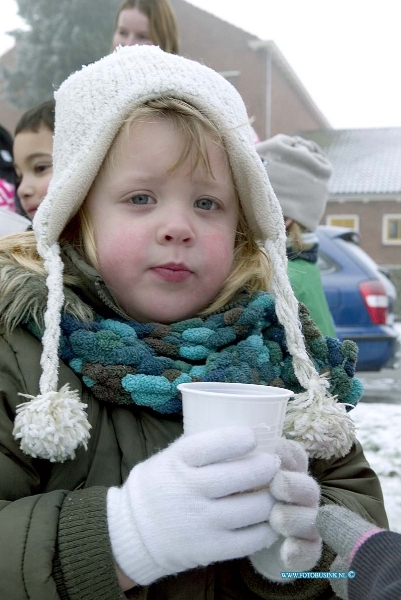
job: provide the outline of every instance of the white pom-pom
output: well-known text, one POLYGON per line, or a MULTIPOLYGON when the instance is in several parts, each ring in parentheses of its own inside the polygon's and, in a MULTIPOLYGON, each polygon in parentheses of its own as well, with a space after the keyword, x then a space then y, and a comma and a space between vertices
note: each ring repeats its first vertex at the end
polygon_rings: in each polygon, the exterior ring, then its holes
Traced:
POLYGON ((47 459, 51 462, 63 462, 68 459, 74 459, 76 448, 82 444, 86 450, 91 426, 88 421, 85 409, 87 405, 81 402, 78 393, 69 389, 68 383, 58 392, 51 391, 37 397, 21 394, 31 401, 17 406, 13 434, 15 439, 21 439, 20 446, 23 452, 35 458, 47 459))
POLYGON ((310 389, 296 396, 289 402, 284 423, 284 435, 301 443, 311 458, 329 459, 335 456, 339 457, 346 456, 355 440, 355 425, 347 413, 345 405, 336 401, 334 397, 325 394, 312 384, 310 389))

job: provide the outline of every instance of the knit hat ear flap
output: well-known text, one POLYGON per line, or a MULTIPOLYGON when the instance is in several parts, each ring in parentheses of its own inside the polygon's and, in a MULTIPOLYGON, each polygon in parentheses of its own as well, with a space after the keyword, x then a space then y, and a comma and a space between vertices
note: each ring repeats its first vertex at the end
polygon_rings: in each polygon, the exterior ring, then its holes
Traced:
POLYGON ((295 375, 305 391, 294 396, 288 404, 284 425, 284 433, 288 438, 301 442, 311 458, 329 459, 335 456, 344 456, 348 453, 355 438, 355 425, 347 413, 345 404, 338 402, 329 394, 329 380, 324 376, 320 376, 306 350, 300 322, 294 315, 298 315, 298 303, 295 297, 287 276, 285 265, 287 259, 283 255, 281 247, 267 239, 265 247, 271 261, 273 273, 271 283, 272 292, 276 295, 276 313, 285 330, 287 347, 292 356, 295 375))
POLYGON ((14 437, 21 440, 20 446, 23 452, 35 458, 47 459, 51 462, 63 462, 67 459, 74 459, 77 447, 82 444, 86 450, 90 427, 85 410, 87 405, 81 402, 77 391, 70 390, 67 384, 58 391, 58 349, 60 337, 60 320, 64 300, 63 287, 63 263, 60 256, 60 248, 58 243, 48 246, 46 242, 46 220, 37 233, 37 249, 44 262, 44 267, 47 274, 46 284, 48 289, 47 307, 44 318, 45 329, 42 341, 40 392, 36 397, 23 394, 29 401, 17 406, 13 432, 14 437))

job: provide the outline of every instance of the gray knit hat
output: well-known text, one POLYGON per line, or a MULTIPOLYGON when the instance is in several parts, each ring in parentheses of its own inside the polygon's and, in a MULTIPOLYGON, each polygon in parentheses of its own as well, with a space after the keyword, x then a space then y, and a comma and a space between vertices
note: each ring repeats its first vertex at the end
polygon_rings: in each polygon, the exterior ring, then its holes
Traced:
POLYGON ((131 46, 117 49, 114 53, 70 76, 56 93, 55 128, 53 159, 53 176, 46 196, 36 214, 33 225, 37 240, 37 246, 47 272, 48 297, 41 363, 40 395, 19 406, 15 422, 14 436, 21 441, 21 449, 30 455, 61 462, 75 456, 75 449, 80 445, 86 446, 90 428, 85 410, 78 394, 67 387, 58 390, 58 353, 61 311, 64 303, 61 259, 58 239, 66 225, 81 206, 119 129, 135 108, 149 100, 167 96, 185 101, 202 111, 221 131, 239 197, 248 223, 258 240, 263 240, 272 265, 271 288, 276 297, 276 313, 285 330, 288 349, 292 356, 296 376, 306 391, 296 396, 289 406, 285 426, 286 436, 301 441, 311 456, 326 458, 347 454, 354 438, 354 426, 344 407, 328 394, 328 379, 319 376, 306 351, 298 315, 298 305, 287 277, 286 238, 281 209, 270 184, 264 167, 255 149, 251 128, 243 101, 235 88, 216 72, 200 64, 151 46, 131 46))
POLYGON ((316 143, 298 136, 291 137, 284 134, 279 134, 256 145, 256 150, 264 161, 270 182, 279 201, 285 217, 293 219, 310 231, 315 231, 324 213, 328 196, 328 184, 332 171, 332 166, 316 143))

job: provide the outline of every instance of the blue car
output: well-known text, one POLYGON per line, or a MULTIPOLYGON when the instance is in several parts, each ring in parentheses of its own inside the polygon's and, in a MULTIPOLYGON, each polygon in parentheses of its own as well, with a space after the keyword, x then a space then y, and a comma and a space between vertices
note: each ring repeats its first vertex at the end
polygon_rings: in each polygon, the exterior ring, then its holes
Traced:
POLYGON ((400 342, 394 323, 393 309, 396 298, 396 291, 394 285, 369 255, 359 247, 359 234, 353 230, 340 227, 326 226, 319 226, 317 232, 319 240, 319 256, 318 263, 321 273, 324 290, 334 321, 338 337, 342 340, 347 339, 355 341, 359 349, 357 371, 378 371, 383 368, 397 368, 400 354, 400 342))

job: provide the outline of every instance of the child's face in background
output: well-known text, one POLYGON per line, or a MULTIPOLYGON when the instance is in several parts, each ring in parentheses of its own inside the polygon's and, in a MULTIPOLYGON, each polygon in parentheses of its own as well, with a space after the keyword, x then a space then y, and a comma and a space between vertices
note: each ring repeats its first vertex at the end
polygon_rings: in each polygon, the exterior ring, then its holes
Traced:
POLYGON ((117 25, 112 40, 112 48, 115 49, 118 45, 129 46, 137 44, 142 45, 151 45, 153 42, 150 36, 150 26, 148 17, 137 8, 128 8, 121 11, 118 17, 117 25))
POLYGON ((181 137, 167 121, 133 123, 129 133, 125 131, 117 137, 114 165, 103 168, 86 200, 89 216, 93 224, 100 272, 121 306, 130 317, 139 321, 168 323, 192 317, 208 306, 217 296, 232 268, 238 213, 238 203, 231 174, 224 151, 210 140, 207 144, 209 158, 214 178, 200 166, 190 174, 190 159, 171 173, 168 172, 178 159, 182 145, 181 137))
POLYGON ((53 134, 47 127, 43 126, 37 132, 29 131, 22 131, 15 136, 13 148, 15 170, 19 181, 17 185, 17 192, 23 209, 30 219, 33 219, 37 209, 47 192, 48 187, 52 174, 52 162, 53 134))

